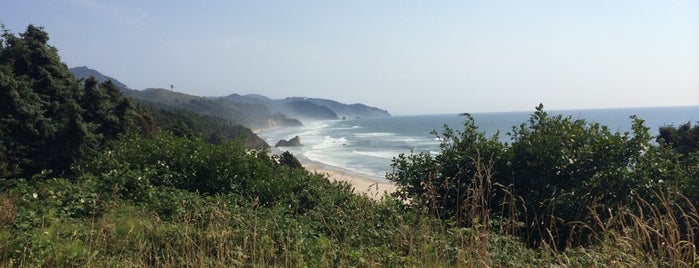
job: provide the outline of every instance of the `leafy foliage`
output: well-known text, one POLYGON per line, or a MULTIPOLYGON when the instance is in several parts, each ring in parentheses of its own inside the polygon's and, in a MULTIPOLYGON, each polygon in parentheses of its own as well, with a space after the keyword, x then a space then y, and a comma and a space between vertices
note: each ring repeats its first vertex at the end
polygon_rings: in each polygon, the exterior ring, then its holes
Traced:
POLYGON ((461 220, 460 215, 466 193, 472 179, 479 170, 478 164, 482 161, 499 160, 504 153, 504 146, 498 142, 497 135, 487 138, 483 133, 479 132, 472 117, 464 113, 464 129, 455 131, 446 125, 441 135, 433 132, 442 142, 440 146, 441 154, 434 156, 428 153, 423 153, 408 156, 401 154, 392 162, 393 172, 388 174, 387 178, 403 188, 398 194, 402 200, 411 202, 416 205, 431 208, 436 216, 443 219, 454 219, 461 220))
POLYGON ((279 155, 279 159, 278 160, 281 165, 284 165, 293 168, 303 168, 302 164, 301 164, 295 156, 288 151, 286 151, 279 155))
POLYGON ((614 208, 631 200, 648 183, 641 181, 648 178, 633 176, 634 167, 642 156, 645 148, 649 146, 650 136, 642 121, 634 118, 633 135, 626 133, 611 133, 606 126, 560 116, 550 117, 540 105, 530 119, 529 123, 513 129, 508 169, 514 181, 515 189, 519 189, 529 213, 528 218, 522 220, 527 222, 532 236, 536 241, 547 235, 546 230, 554 227, 560 231, 555 242, 562 246, 562 241, 571 235, 563 225, 571 221, 583 218, 591 202, 597 198, 604 200, 609 207, 614 208))
POLYGON ((662 168, 666 170, 674 170, 676 174, 673 174, 674 180, 673 180, 686 195, 692 197, 695 206, 699 206, 699 123, 692 127, 689 122, 678 127, 669 126, 660 128, 660 133, 657 139, 662 148, 657 149, 655 153, 663 156, 659 159, 664 159, 662 168))
POLYGON ((683 155, 687 155, 691 153, 699 151, 699 121, 694 127, 688 122, 678 127, 668 126, 660 128, 660 133, 657 140, 661 144, 670 146, 679 153, 683 155))
POLYGON ((70 163, 95 150, 107 140, 112 139, 122 132, 136 129, 139 124, 147 124, 148 120, 134 109, 129 101, 120 95, 118 89, 111 83, 98 84, 95 80, 87 80, 83 85, 73 78, 65 65, 61 63, 55 48, 48 45, 49 35, 40 28, 30 25, 25 32, 17 36, 7 31, 3 33, 0 42, 0 126, 2 137, 0 144, 0 159, 4 160, 0 174, 4 177, 27 177, 46 169, 58 174, 66 172, 70 163))
POLYGON ((229 142, 218 145, 211 144, 201 140, 174 136, 165 132, 145 139, 138 136, 132 136, 121 139, 90 161, 76 165, 76 172, 82 176, 100 178, 102 190, 105 194, 113 193, 113 198, 132 200, 138 202, 152 202, 153 194, 161 189, 179 189, 209 195, 219 194, 241 196, 265 206, 281 202, 289 205, 296 209, 307 209, 314 206, 315 195, 328 189, 310 187, 313 185, 322 186, 323 177, 313 176, 305 170, 277 164, 275 160, 269 156, 266 150, 256 151, 248 151, 238 142, 229 142))
MULTIPOLYGON (((642 120, 632 116, 632 133, 611 133, 606 126, 561 116, 549 116, 540 104, 528 122, 512 129, 510 144, 499 142, 496 136, 489 139, 479 132, 470 116, 465 116, 464 130, 455 132, 447 126, 439 137, 442 141, 440 154, 436 156, 423 153, 409 156, 401 155, 393 160, 394 172, 387 177, 401 188, 396 195, 414 205, 431 208, 436 216, 463 224, 474 220, 465 216, 469 195, 467 190, 473 179, 479 177, 484 170, 478 165, 486 165, 493 178, 495 187, 486 202, 492 211, 492 216, 498 218, 516 218, 524 224, 523 236, 530 244, 551 243, 560 248, 587 243, 589 234, 584 231, 574 231, 571 222, 586 221, 590 206, 600 200, 604 200, 604 209, 613 210, 628 206, 638 199, 654 201, 658 191, 667 191, 680 183, 683 190, 690 194, 697 188, 687 184, 695 181, 692 172, 683 168, 675 151, 665 147, 659 147, 652 144, 650 135, 642 120), (520 209, 515 210, 507 209, 514 204, 520 209)), ((697 164, 696 157, 690 166, 697 164)), ((695 200, 697 195, 690 195, 695 200)))

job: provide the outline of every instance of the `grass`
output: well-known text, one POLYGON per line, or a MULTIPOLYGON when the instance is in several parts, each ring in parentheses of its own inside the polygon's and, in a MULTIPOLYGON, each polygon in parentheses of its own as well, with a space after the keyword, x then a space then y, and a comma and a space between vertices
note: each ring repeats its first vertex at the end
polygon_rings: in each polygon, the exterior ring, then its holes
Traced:
MULTIPOLYGON (((547 266, 570 267, 690 267, 696 263, 694 241, 699 219, 697 211, 685 197, 673 191, 657 193, 657 202, 638 199, 635 206, 612 211, 591 207, 588 216, 592 223, 572 222, 574 229, 591 236, 594 243, 561 251, 546 244, 534 249, 521 241, 516 218, 494 218, 489 204, 494 189, 507 191, 512 186, 493 185, 487 166, 481 166, 462 198, 461 222, 434 219, 430 208, 415 208, 389 198, 377 201, 341 190, 327 193, 312 209, 297 211, 291 206, 283 204, 264 206, 254 199, 243 200, 238 196, 215 195, 207 196, 182 190, 162 189, 163 193, 174 197, 168 201, 181 204, 181 208, 163 209, 166 205, 149 202, 136 203, 125 200, 98 200, 99 205, 86 206, 94 211, 85 214, 75 199, 90 196, 92 184, 69 183, 62 180, 10 188, 0 195, 0 242, 0 267, 215 267, 266 266, 301 267, 532 267, 547 266), (73 191, 70 195, 61 193, 65 187, 73 191)), ((512 194, 502 210, 513 216, 518 214, 517 197, 512 194)))

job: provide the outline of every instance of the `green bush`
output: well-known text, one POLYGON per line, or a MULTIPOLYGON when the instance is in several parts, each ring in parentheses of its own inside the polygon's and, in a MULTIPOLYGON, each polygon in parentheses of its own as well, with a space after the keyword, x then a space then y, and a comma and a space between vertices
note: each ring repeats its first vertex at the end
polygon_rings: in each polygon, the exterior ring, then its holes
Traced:
POLYGON ((606 126, 561 116, 549 116, 540 105, 527 123, 512 129, 512 145, 508 149, 508 161, 507 170, 501 173, 510 175, 516 191, 524 200, 528 214, 520 219, 529 226, 530 241, 546 240, 553 239, 552 243, 563 246, 572 235, 566 225, 571 221, 584 219, 588 208, 595 199, 603 200, 610 209, 631 201, 643 186, 647 186, 646 177, 633 176, 636 166, 650 142, 650 136, 642 121, 633 117, 633 133, 611 133, 606 126))
POLYGON ((83 177, 99 178, 100 191, 109 194, 113 194, 113 198, 119 198, 141 202, 150 202, 161 189, 178 189, 207 195, 226 194, 240 196, 263 205, 278 203, 292 204, 297 210, 312 207, 320 193, 334 187, 320 175, 314 175, 305 170, 277 164, 266 150, 246 150, 240 142, 230 142, 219 145, 214 145, 201 140, 174 136, 165 132, 148 138, 137 136, 127 136, 121 139, 90 161, 85 161, 75 166, 75 171, 83 177))
POLYGON ((303 168, 302 164, 301 164, 295 156, 288 151, 286 151, 279 155, 278 160, 281 165, 284 165, 293 168, 303 168))
POLYGON ((440 136, 436 131, 432 133, 442 141, 440 145, 440 154, 433 156, 428 153, 412 154, 407 156, 402 154, 393 160, 392 164, 393 172, 386 177, 401 187, 396 196, 415 205, 430 208, 432 214, 442 219, 471 220, 462 218, 461 212, 466 204, 467 189, 471 184, 473 177, 480 171, 480 165, 491 162, 501 164, 505 146, 499 142, 497 134, 489 138, 479 131, 472 117, 467 114, 463 114, 464 118, 463 130, 454 130, 445 125, 440 136))
MULTIPOLYGON (((605 126, 559 115, 550 117, 539 104, 527 123, 512 128, 511 143, 501 143, 496 136, 488 138, 478 130, 471 117, 466 114, 463 131, 455 131, 446 126, 441 135, 434 134, 442 141, 440 154, 435 156, 425 153, 399 156, 392 161, 393 172, 387 176, 389 180, 396 182, 400 189, 395 195, 415 206, 429 208, 437 218, 454 220, 460 225, 471 226, 474 220, 484 221, 483 215, 471 214, 475 196, 483 196, 479 200, 493 218, 515 220, 523 223, 522 236, 531 244, 552 244, 560 248, 588 243, 594 228, 574 231, 573 222, 582 222, 594 227, 588 215, 590 208, 613 211, 623 207, 632 207, 636 200, 658 201, 655 194, 678 188, 686 192, 692 200, 697 200, 692 182, 696 182, 696 170, 682 167, 697 167, 697 158, 686 157, 690 164, 682 162, 679 153, 667 146, 657 146, 640 118, 632 117, 632 133, 613 133, 605 126), (469 188, 481 183, 474 180, 485 176, 493 178, 481 187, 469 188), (605 206, 598 206, 601 201, 605 206)), ((603 217, 608 213, 598 213, 603 217)))

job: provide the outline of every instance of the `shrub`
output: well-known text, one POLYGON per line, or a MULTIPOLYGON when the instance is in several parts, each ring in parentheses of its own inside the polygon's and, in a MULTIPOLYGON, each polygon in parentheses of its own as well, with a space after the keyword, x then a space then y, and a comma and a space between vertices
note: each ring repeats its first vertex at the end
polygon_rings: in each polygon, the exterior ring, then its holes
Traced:
POLYGON ((479 132, 472 117, 464 113, 464 129, 455 131, 446 125, 440 136, 436 131, 432 133, 442 141, 440 145, 440 154, 436 156, 426 153, 412 154, 407 156, 402 153, 392 161, 393 172, 386 177, 402 188, 395 196, 414 205, 430 208, 433 214, 439 218, 459 220, 467 193, 467 189, 475 175, 481 171, 479 165, 487 162, 502 163, 501 159, 504 152, 505 146, 499 143, 497 134, 489 138, 485 137, 484 133, 479 132))
POLYGON ((588 207, 595 198, 605 200, 605 204, 612 208, 630 201, 634 193, 647 184, 644 177, 633 176, 635 166, 649 145, 650 137, 641 120, 634 118, 633 134, 627 133, 611 133, 606 126, 561 116, 549 116, 540 105, 532 115, 528 123, 512 129, 512 143, 508 151, 508 169, 505 174, 509 174, 515 187, 516 194, 521 196, 526 204, 527 216, 520 219, 527 224, 530 235, 529 241, 547 240, 562 247, 572 235, 566 225, 571 221, 584 218, 588 207))
MULTIPOLYGON (((310 174, 307 170, 277 164, 266 150, 246 150, 240 142, 230 142, 218 145, 208 143, 196 138, 176 137, 166 132, 148 138, 137 136, 125 136, 95 158, 75 166, 75 170, 82 177, 99 178, 100 191, 113 194, 112 198, 126 199, 141 202, 151 201, 159 190, 166 189, 178 189, 206 195, 228 194, 240 196, 249 201, 254 201, 266 206, 276 203, 293 204, 298 210, 312 207, 318 195, 333 187, 323 176, 310 174)), ((350 190, 333 190, 333 193, 350 190)))
MULTIPOLYGON (((442 141, 440 154, 434 156, 424 153, 399 156, 392 161, 393 172, 386 177, 400 187, 395 195, 413 206, 429 208, 437 218, 455 220, 457 224, 469 226, 476 220, 483 220, 483 216, 475 217, 471 210, 474 196, 484 196, 476 200, 489 209, 492 217, 509 222, 513 220, 523 223, 523 237, 532 245, 550 244, 562 248, 589 243, 592 229, 574 230, 570 222, 586 222, 593 226, 589 208, 603 200, 605 206, 594 206, 599 210, 614 210, 628 208, 640 198, 651 203, 660 201, 655 193, 679 188, 691 194, 697 187, 691 186, 693 170, 683 169, 678 153, 666 146, 655 146, 642 119, 632 117, 632 133, 613 133, 605 126, 559 115, 551 116, 539 105, 528 122, 512 128, 510 144, 498 142, 497 135, 488 139, 478 130, 470 116, 466 115, 463 131, 455 131, 446 126, 440 135, 435 134, 442 141), (483 171, 493 180, 485 187, 470 188, 475 178, 483 178, 483 171)), ((696 161, 689 166, 696 166, 696 161)))
POLYGON ((288 151, 286 151, 279 155, 278 160, 281 165, 284 165, 293 168, 303 168, 302 164, 301 164, 295 156, 288 151))

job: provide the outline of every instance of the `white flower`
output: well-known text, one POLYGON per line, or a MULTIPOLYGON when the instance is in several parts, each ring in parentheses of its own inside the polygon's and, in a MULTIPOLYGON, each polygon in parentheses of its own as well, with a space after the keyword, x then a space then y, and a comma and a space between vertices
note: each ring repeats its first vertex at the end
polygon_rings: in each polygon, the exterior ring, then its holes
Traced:
POLYGON ((37 193, 33 193, 32 196, 35 200, 36 199, 38 198, 38 194, 37 193))

